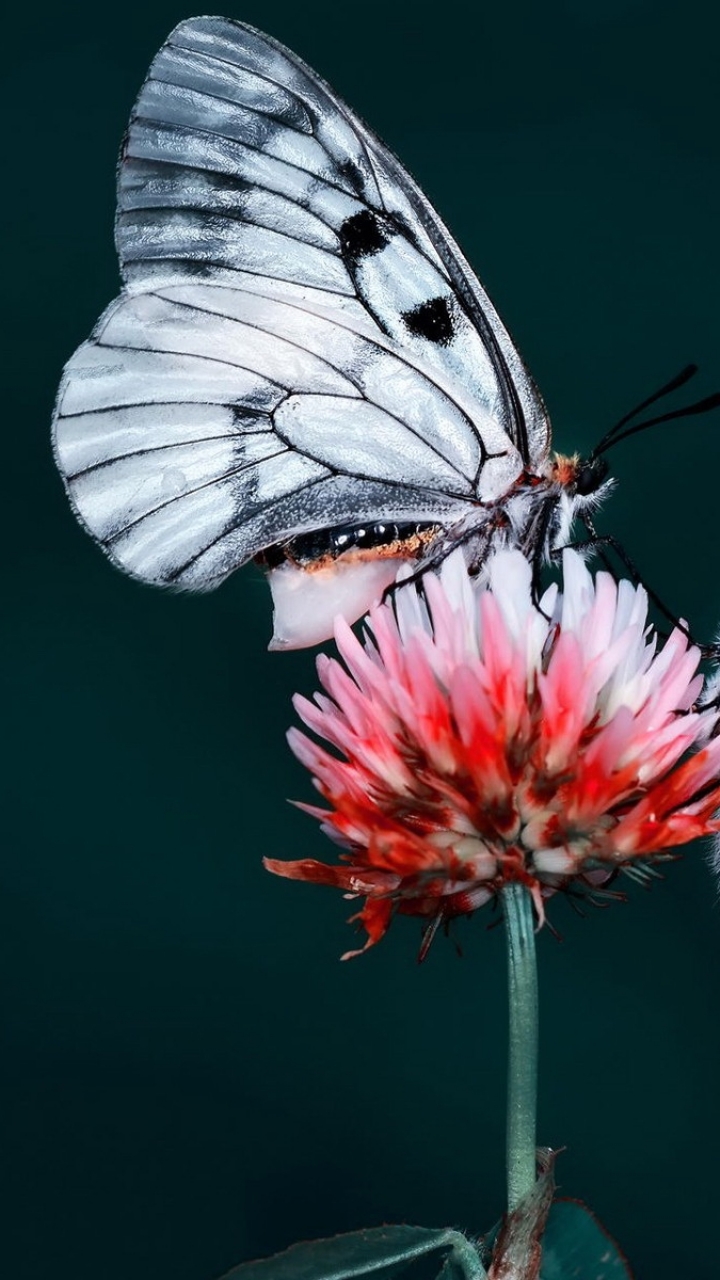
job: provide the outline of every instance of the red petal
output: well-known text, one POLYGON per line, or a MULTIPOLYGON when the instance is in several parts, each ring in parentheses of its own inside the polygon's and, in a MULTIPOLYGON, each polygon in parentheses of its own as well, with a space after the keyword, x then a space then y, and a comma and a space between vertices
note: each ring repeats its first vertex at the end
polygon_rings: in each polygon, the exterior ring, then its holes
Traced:
POLYGON ((357 920, 361 921, 368 935, 365 945, 359 949, 344 953, 340 959, 345 960, 356 957, 378 942, 384 935, 390 923, 392 912, 392 901, 388 898, 377 898, 367 901, 362 911, 351 917, 351 921, 357 920))
POLYGON ((347 889, 352 873, 349 867, 328 865, 313 859, 307 859, 292 861, 286 861, 264 857, 263 864, 266 870, 286 878, 324 884, 347 889))
POLYGON ((313 859, 290 861, 266 858, 262 861, 265 869, 282 877, 327 885, 340 888, 353 894, 370 894, 375 895, 388 893, 397 887, 399 881, 397 876, 361 866, 345 865, 329 865, 313 859))

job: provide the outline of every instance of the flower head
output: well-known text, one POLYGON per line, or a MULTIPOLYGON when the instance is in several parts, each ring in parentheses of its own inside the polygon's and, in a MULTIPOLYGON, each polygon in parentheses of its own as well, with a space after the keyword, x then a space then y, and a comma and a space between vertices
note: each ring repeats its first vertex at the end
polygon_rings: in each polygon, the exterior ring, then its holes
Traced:
POLYGON ((288 737, 293 751, 310 770, 328 809, 305 806, 341 848, 340 863, 264 860, 269 870, 284 876, 337 886, 366 902, 357 916, 368 933, 366 948, 383 937, 394 911, 426 917, 432 924, 469 912, 494 898, 508 881, 528 886, 541 922, 546 899, 563 888, 592 894, 622 869, 639 873, 676 846, 720 828, 720 737, 714 736, 719 717, 715 705, 696 709, 704 678, 697 673, 700 653, 677 628, 661 648, 648 620, 645 590, 600 571, 594 579, 574 551, 564 553, 563 592, 551 586, 538 606, 533 600, 530 566, 519 551, 499 551, 481 584, 469 576, 461 551, 447 558, 438 572, 424 574, 422 596, 412 584, 398 589, 393 602, 375 606, 361 641, 339 620, 335 638, 343 662, 320 655, 317 666, 324 692, 294 701, 301 719, 327 746, 292 728, 288 737))

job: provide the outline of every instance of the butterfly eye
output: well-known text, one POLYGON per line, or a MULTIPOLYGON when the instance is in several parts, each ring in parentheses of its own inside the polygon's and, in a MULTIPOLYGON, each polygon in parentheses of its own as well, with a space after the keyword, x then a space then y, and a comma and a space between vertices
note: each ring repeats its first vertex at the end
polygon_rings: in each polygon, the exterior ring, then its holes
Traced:
POLYGON ((588 496, 598 490, 609 473, 609 468, 604 458, 600 457, 581 464, 578 469, 575 481, 575 491, 578 496, 588 496))

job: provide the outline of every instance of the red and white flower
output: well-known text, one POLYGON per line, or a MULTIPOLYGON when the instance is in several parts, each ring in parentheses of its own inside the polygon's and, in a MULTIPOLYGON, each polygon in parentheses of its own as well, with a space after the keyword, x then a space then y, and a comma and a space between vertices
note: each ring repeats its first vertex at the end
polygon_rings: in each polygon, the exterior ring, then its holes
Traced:
POLYGON ((327 746, 292 728, 288 739, 297 757, 309 768, 328 809, 304 806, 342 848, 339 864, 265 859, 267 869, 286 877, 333 885, 367 901, 358 915, 372 945, 384 935, 394 910, 439 922, 487 903, 510 881, 522 882, 531 891, 539 920, 544 920, 544 901, 560 889, 595 892, 621 869, 638 871, 676 846, 720 829, 720 741, 716 706, 696 707, 703 687, 699 652, 677 628, 661 648, 648 620, 644 589, 600 571, 594 579, 576 552, 564 552, 563 593, 551 586, 538 606, 533 602, 530 566, 519 551, 496 553, 481 584, 469 576, 460 551, 422 579, 424 601, 412 584, 397 590, 394 602, 373 608, 362 641, 339 619, 335 638, 343 662, 320 655, 317 666, 324 692, 294 701, 301 719, 327 746))

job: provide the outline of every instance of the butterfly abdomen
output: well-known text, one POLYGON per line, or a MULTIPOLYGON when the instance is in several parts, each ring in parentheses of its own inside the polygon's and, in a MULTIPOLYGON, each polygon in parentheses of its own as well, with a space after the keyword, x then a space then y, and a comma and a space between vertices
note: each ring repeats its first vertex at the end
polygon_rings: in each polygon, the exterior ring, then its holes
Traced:
POLYGON ((310 571, 326 568, 339 557, 356 562, 380 559, 417 559, 432 542, 439 532, 438 525, 420 522, 382 522, 378 521, 317 530, 285 541, 263 550, 255 559, 261 567, 271 569, 287 562, 310 571))

